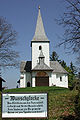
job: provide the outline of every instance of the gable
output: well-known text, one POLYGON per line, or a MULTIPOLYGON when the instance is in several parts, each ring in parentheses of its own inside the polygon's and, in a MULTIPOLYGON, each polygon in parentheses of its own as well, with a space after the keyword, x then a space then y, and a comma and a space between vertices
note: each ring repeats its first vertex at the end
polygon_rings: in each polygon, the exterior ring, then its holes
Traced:
POLYGON ((31 72, 31 66, 32 62, 30 61, 22 61, 20 65, 20 72, 31 72))

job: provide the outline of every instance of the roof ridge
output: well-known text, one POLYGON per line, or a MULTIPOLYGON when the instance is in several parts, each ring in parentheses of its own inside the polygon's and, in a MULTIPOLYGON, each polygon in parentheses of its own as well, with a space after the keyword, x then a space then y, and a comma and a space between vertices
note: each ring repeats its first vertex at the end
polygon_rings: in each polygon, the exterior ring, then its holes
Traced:
POLYGON ((51 67, 46 64, 45 63, 41 64, 38 63, 32 70, 53 70, 51 67))
POLYGON ((68 74, 68 73, 62 66, 58 61, 50 61, 50 67, 55 70, 52 71, 55 73, 57 72, 58 73, 64 73, 68 74), (52 63, 53 63, 53 64, 52 65, 52 63), (56 63, 56 64, 55 65, 55 63, 56 63))

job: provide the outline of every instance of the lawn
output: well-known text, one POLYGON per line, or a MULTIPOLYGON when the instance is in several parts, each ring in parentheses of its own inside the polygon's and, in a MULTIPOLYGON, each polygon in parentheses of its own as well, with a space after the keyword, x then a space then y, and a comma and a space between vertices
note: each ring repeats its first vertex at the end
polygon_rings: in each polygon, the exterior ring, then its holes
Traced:
MULTIPOLYGON (((32 92, 30 93, 37 92, 48 92, 48 117, 49 115, 48 120, 63 120, 63 115, 64 117, 69 116, 73 116, 75 115, 74 110, 74 100, 75 96, 77 93, 77 91, 70 91, 69 89, 57 87, 36 87, 34 88, 23 88, 11 89, 3 91, 4 92, 8 92, 6 93, 12 92, 16 93, 18 92, 23 93, 27 93, 28 91, 28 93, 32 92)), ((12 119, 2 119, 5 120, 14 120, 12 119)), ((0 107, 1 109, 1 105, 0 103, 0 107)), ((1 112, 0 110, 0 114, 1 116, 1 112)), ((21 119, 17 119, 15 120, 19 120, 21 119)), ((30 120, 34 120, 36 119, 32 119, 30 120)), ((27 119, 22 119, 25 120, 27 119)), ((1 99, 1 95, 0 98, 1 99)), ((40 120, 39 118, 38 120, 40 120)), ((1 101, 0 102, 1 104, 1 101)))

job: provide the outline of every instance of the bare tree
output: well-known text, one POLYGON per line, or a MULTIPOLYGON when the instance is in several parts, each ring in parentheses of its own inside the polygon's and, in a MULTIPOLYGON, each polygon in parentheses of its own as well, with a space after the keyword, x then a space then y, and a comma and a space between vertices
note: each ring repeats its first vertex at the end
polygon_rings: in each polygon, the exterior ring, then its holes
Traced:
POLYGON ((14 31, 11 24, 8 24, 8 23, 4 17, 0 17, 0 67, 9 67, 7 66, 17 67, 19 64, 18 59, 19 55, 18 52, 16 52, 13 48, 16 44, 16 38, 17 34, 16 31, 14 31))
MULTIPOLYGON (((63 37, 63 41, 59 44, 60 47, 63 43, 64 44, 66 48, 67 48, 74 53, 78 54, 79 56, 80 52, 80 0, 65 0, 68 4, 66 12, 64 13, 62 17, 58 20, 58 24, 60 25, 64 25, 62 26, 66 29, 65 30, 63 37)), ((79 60, 80 57, 78 57, 78 62, 80 62, 80 58, 79 60)))

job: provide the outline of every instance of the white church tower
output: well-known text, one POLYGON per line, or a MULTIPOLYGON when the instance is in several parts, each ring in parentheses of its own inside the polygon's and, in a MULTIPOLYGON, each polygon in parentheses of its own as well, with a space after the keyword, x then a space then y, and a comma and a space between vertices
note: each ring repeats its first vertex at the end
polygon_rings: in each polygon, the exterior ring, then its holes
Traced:
POLYGON ((43 54, 45 57, 44 63, 49 66, 50 66, 49 62, 50 64, 49 59, 49 42, 50 42, 47 37, 45 33, 45 32, 42 20, 40 10, 40 5, 39 7, 39 11, 37 21, 35 33, 33 38, 31 42, 32 52, 32 70, 37 64, 38 62, 39 64, 39 56, 42 49, 43 54))

